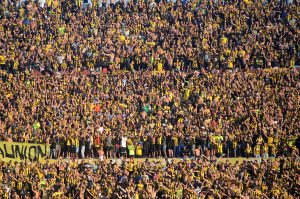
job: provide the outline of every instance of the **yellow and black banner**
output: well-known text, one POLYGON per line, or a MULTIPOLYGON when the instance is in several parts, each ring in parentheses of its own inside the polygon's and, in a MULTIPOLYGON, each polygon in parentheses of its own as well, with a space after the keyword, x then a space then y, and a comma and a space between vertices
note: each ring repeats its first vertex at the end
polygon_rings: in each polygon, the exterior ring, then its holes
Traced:
POLYGON ((8 161, 11 160, 20 161, 24 160, 33 161, 40 161, 45 159, 49 156, 50 152, 50 145, 42 144, 27 143, 13 142, 0 142, 0 160, 8 161))

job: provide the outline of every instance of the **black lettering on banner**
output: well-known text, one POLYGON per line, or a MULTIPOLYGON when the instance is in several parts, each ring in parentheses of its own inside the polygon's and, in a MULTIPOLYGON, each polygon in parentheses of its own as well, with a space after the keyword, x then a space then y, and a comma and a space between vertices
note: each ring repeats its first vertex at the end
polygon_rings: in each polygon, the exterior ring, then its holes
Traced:
POLYGON ((24 153, 23 151, 24 157, 25 160, 29 158, 27 154, 27 146, 24 147, 24 153))
MULTIPOLYGON (((5 154, 3 150, 1 144, 0 147, 0 153, 3 159, 5 156, 5 154)), ((4 144, 3 143, 3 145, 4 145, 4 144)))
POLYGON ((18 158, 19 156, 22 161, 24 158, 25 155, 26 157, 26 154, 24 154, 24 146, 15 145, 15 157, 18 158), (21 150, 20 152, 20 148, 21 146, 21 150))
POLYGON ((45 145, 44 148, 44 153, 41 146, 37 146, 37 159, 38 161, 41 156, 42 158, 47 156, 47 145, 45 145))
POLYGON ((15 146, 11 145, 11 150, 12 154, 9 154, 6 147, 6 144, 4 144, 5 156, 5 157, 10 158, 15 158, 15 154, 14 147, 15 146))
POLYGON ((3 159, 7 158, 24 160, 28 159, 31 161, 37 161, 46 157, 49 155, 48 145, 29 144, 25 143, 19 143, 15 142, 10 143, 0 142, 0 158, 4 158, 3 159))
POLYGON ((30 146, 28 150, 28 157, 30 161, 32 161, 36 160, 36 156, 37 158, 36 153, 37 151, 36 146, 30 146))

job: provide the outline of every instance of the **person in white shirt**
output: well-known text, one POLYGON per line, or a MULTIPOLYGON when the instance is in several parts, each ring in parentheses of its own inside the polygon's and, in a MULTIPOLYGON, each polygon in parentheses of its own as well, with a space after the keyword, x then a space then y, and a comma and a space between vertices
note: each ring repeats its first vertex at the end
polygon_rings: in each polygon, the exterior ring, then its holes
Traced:
POLYGON ((123 157, 127 158, 127 149, 126 151, 127 147, 126 149, 127 145, 127 141, 128 137, 127 139, 126 135, 122 135, 121 140, 121 157, 123 157))

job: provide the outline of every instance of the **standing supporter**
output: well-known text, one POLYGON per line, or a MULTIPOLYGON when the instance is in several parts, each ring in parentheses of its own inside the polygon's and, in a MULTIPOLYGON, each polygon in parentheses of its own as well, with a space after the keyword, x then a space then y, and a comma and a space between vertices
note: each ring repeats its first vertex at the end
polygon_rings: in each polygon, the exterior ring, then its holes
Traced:
POLYGON ((114 148, 114 157, 116 158, 120 158, 121 156, 121 140, 119 136, 117 135, 115 135, 114 140, 115 145, 114 148))
POLYGON ((143 155, 142 151, 143 152, 142 148, 143 149, 142 145, 143 144, 139 143, 138 144, 136 147, 136 152, 135 153, 137 158, 141 158, 143 155))
POLYGON ((129 158, 131 158, 135 157, 135 153, 136 155, 135 150, 135 146, 131 143, 129 143, 127 147, 128 149, 128 154, 129 158))
POLYGON ((126 159, 127 155, 127 142, 128 138, 126 137, 127 136, 123 134, 121 138, 121 150, 120 155, 121 153, 121 157, 125 157, 126 159))
POLYGON ((113 150, 112 145, 113 147, 112 141, 112 137, 110 133, 110 131, 106 137, 106 157, 108 158, 112 158, 112 148, 113 150))
POLYGON ((81 159, 85 159, 85 148, 86 146, 85 141, 86 143, 84 135, 81 135, 79 142, 80 152, 80 157, 81 159))

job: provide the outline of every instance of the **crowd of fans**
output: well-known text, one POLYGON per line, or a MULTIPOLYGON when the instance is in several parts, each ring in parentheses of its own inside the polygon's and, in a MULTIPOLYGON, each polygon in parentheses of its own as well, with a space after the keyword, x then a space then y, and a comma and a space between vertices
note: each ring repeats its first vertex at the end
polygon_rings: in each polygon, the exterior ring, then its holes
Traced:
POLYGON ((0 7, 0 63, 13 72, 18 71, 25 71, 34 69, 49 72, 86 69, 93 70, 116 70, 120 69, 135 70, 163 70, 184 70, 204 68, 210 69, 287 67, 299 64, 299 15, 298 11, 299 1, 261 0, 211 0, 179 2, 151 1, 120 1, 115 4, 104 4, 100 9, 96 0, 89 9, 81 9, 79 1, 69 1, 47 0, 46 6, 42 7, 36 1, 30 0, 23 1, 9 0, 2 0, 0 7))
POLYGON ((179 72, 167 72, 163 74, 142 73, 98 74, 67 74, 59 76, 49 76, 19 73, 15 75, 9 74, 3 74, 0 84, 0 133, 1 140, 20 142, 42 143, 51 144, 51 158, 65 157, 69 158, 73 157, 82 158, 92 157, 107 158, 136 156, 141 157, 179 157, 204 155, 213 157, 218 156, 234 157, 238 156, 249 157, 275 157, 279 155, 287 155, 297 151, 296 145, 299 140, 300 119, 299 110, 299 72, 295 69, 271 71, 260 70, 239 72, 199 71, 189 73, 179 72))
POLYGON ((246 199, 255 198, 280 198, 291 199, 299 196, 300 180, 299 163, 291 158, 280 158, 272 161, 252 162, 251 161, 235 162, 237 163, 208 161, 206 159, 190 160, 181 160, 178 162, 166 160, 162 162, 154 162, 146 160, 141 162, 134 162, 133 159, 122 160, 121 162, 109 161, 100 162, 102 161, 80 163, 75 160, 67 162, 60 160, 52 164, 48 163, 44 164, 16 163, 2 163, 0 166, 0 178, 3 191, 0 194, 1 198, 59 198, 63 199, 76 198, 82 199, 95 198, 103 199, 108 198, 132 198, 136 199, 143 198, 151 199, 158 198, 166 198, 170 199, 181 198, 205 198, 209 199, 218 198, 242 198, 246 199))
POLYGON ((55 0, 46 0, 44 5, 40 5, 41 1, 2 0, 0 7, 0 141, 49 144, 50 148, 49 158, 56 159, 55 163, 0 162, 0 197, 5 198, 214 198, 291 198, 299 194, 299 169, 298 158, 300 142, 299 134, 300 124, 299 72, 293 66, 299 65, 299 1, 222 0, 184 1, 127 1, 107 4, 103 1, 92 1, 88 7, 82 8, 83 1, 55 0), (257 161, 240 163, 216 162, 214 157, 258 157, 257 161), (156 158, 165 158, 164 162, 148 161, 134 162, 133 157, 156 158), (78 160, 96 157, 95 162, 78 160), (261 158, 276 157, 261 161, 261 158))

